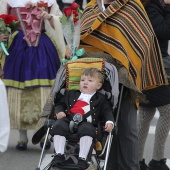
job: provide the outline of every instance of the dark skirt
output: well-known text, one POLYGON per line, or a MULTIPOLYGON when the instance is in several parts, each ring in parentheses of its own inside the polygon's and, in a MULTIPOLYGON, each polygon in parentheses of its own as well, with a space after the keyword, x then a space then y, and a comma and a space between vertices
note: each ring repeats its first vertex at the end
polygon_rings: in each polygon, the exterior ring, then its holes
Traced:
POLYGON ((60 66, 60 62, 58 54, 56 49, 53 43, 49 37, 43 32, 41 33, 38 46, 36 47, 33 46, 29 47, 24 39, 23 40, 24 35, 22 31, 19 31, 15 36, 13 40, 11 45, 8 50, 10 55, 6 57, 4 67, 4 82, 7 87, 13 87, 21 89, 24 89, 30 87, 41 87, 52 86, 53 83, 56 76, 57 70, 58 70, 60 66))
POLYGON ((149 102, 146 104, 141 103, 140 106, 149 107, 157 107, 169 104, 170 102, 170 85, 162 85, 164 86, 160 86, 156 88, 144 91, 143 92, 146 96, 146 98, 149 102))

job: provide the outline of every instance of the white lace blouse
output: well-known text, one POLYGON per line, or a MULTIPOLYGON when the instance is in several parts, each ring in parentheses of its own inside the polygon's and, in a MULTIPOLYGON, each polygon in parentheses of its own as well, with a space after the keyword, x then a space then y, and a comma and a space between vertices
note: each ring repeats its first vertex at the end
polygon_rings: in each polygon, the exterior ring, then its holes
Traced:
POLYGON ((7 12, 7 4, 6 0, 0 0, 1 7, 0 10, 0 14, 6 14, 7 12))

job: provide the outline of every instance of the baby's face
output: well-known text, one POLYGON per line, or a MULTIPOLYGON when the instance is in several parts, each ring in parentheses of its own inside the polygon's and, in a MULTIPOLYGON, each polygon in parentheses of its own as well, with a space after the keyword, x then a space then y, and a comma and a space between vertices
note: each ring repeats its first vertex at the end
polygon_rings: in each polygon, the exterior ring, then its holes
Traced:
POLYGON ((88 94, 92 94, 96 92, 97 90, 101 88, 102 84, 98 78, 97 75, 93 77, 84 75, 81 76, 80 85, 80 91, 83 93, 88 94))

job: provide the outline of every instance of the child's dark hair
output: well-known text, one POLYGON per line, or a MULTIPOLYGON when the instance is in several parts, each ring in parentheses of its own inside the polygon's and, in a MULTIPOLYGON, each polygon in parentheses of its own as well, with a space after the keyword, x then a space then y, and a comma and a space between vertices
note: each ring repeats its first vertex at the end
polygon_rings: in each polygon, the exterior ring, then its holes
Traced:
POLYGON ((100 69, 94 68, 87 68, 83 70, 82 75, 84 75, 94 77, 97 75, 99 80, 100 80, 100 83, 103 83, 104 81, 104 76, 102 72, 103 71, 98 70, 100 69))

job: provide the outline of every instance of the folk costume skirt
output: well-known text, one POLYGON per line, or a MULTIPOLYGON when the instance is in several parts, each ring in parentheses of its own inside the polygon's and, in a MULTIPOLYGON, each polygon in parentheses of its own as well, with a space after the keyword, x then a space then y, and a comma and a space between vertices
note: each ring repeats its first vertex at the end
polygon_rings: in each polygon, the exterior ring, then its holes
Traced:
POLYGON ((34 129, 37 123, 43 107, 50 93, 51 86, 52 86, 58 70, 60 66, 60 62, 58 54, 55 46, 53 42, 48 35, 44 32, 41 33, 39 41, 38 46, 28 46, 26 41, 23 39, 24 35, 22 31, 19 31, 17 34, 13 35, 11 43, 9 42, 10 46, 8 50, 10 55, 5 57, 3 71, 4 69, 4 82, 7 88, 7 92, 9 105, 11 124, 11 129, 20 129, 24 130, 29 129, 34 129))

